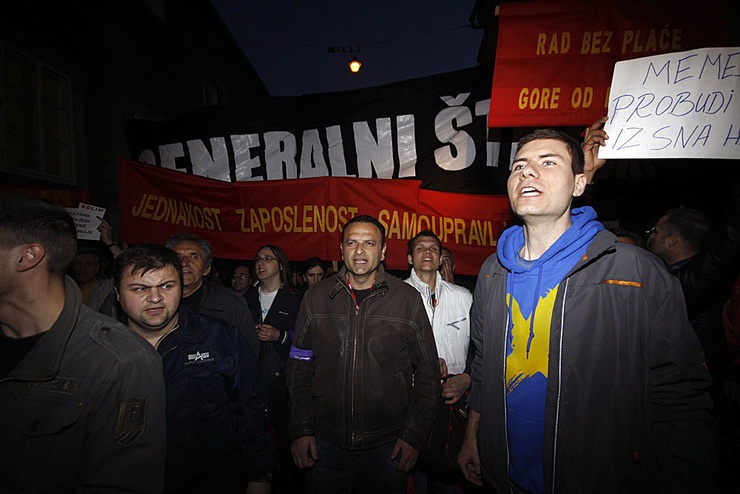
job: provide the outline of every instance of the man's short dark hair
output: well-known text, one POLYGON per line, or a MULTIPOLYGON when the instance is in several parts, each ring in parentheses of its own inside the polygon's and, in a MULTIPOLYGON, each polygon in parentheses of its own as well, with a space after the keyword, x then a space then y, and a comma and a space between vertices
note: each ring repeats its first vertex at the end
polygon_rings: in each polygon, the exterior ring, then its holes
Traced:
POLYGON ((303 262, 301 265, 302 274, 305 275, 307 271, 315 267, 320 267, 325 273, 328 272, 328 263, 322 259, 318 257, 311 257, 303 262))
POLYGON ((23 244, 38 243, 44 247, 48 274, 62 277, 74 256, 77 249, 77 239, 76 228, 73 218, 62 208, 32 197, 7 194, 1 194, 0 199, 0 247, 8 249, 16 247, 23 244))
POLYGON ((368 223, 373 225, 377 227, 380 232, 381 236, 381 246, 385 244, 386 229, 380 221, 376 218, 372 216, 368 215, 360 215, 352 218, 345 224, 342 230, 342 242, 344 242, 344 233, 349 226, 355 223, 368 223))
POLYGON ((644 237, 638 232, 632 230, 621 228, 617 228, 610 231, 619 238, 628 238, 632 239, 635 243, 637 245, 644 248, 646 247, 646 241, 644 237))
POLYGON ((583 173, 585 161, 584 155, 580 145, 576 139, 564 132, 553 129, 545 128, 535 130, 520 139, 517 148, 517 154, 524 145, 536 140, 550 139, 562 142, 566 144, 571 160, 571 165, 574 175, 583 173))
POLYGON ((233 274, 235 270, 241 267, 243 267, 247 268, 251 276, 254 271, 253 267, 247 262, 241 262, 232 267, 231 273, 233 274))
POLYGON ((677 208, 666 211, 663 215, 664 219, 663 228, 667 234, 680 236, 688 246, 697 251, 703 250, 706 239, 711 227, 709 219, 707 215, 697 209, 683 208, 677 208))
POLYGON ((120 290, 120 284, 123 277, 124 273, 135 273, 139 272, 143 275, 150 271, 162 269, 168 266, 173 266, 178 274, 181 285, 183 277, 181 263, 176 253, 169 248, 158 244, 138 244, 125 250, 114 260, 113 271, 114 286, 120 290))
POLYGON ((75 256, 83 254, 93 254, 99 262, 101 257, 100 252, 97 246, 89 241, 79 241, 77 247, 76 251, 75 256))
POLYGON ((443 253, 445 250, 450 253, 449 254, 450 259, 454 265, 454 256, 450 248, 448 247, 443 246, 441 249, 440 253, 442 257, 444 255, 443 253))
POLYGON ((210 242, 195 235, 189 234, 175 234, 166 242, 166 247, 170 249, 174 249, 175 245, 181 242, 193 242, 199 245, 203 252, 203 256, 205 263, 204 268, 211 266, 213 258, 212 249, 210 242))
POLYGON ((438 246, 441 255, 442 249, 442 245, 441 241, 435 233, 430 229, 424 229, 418 233, 411 239, 407 243, 407 254, 412 255, 416 240, 421 237, 430 237, 434 239, 438 246))

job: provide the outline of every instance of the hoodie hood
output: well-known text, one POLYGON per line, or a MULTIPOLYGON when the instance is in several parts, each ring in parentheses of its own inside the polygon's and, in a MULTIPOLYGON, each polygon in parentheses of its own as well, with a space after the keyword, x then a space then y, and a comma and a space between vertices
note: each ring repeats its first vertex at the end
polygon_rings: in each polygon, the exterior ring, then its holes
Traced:
POLYGON ((498 257, 502 265, 509 271, 507 291, 517 300, 522 314, 527 317, 534 309, 539 299, 546 296, 550 289, 558 285, 567 274, 584 255, 588 246, 599 231, 604 229, 603 225, 596 220, 596 211, 589 206, 573 209, 571 213, 572 224, 540 258, 532 261, 525 261, 518 255, 524 244, 523 226, 515 226, 508 229, 503 233, 499 241, 498 257))
POLYGON ((583 251, 593 239, 598 232, 604 229, 603 225, 596 220, 597 215, 594 209, 588 206, 571 210, 571 218, 572 224, 540 258, 532 262, 531 266, 524 267, 521 263, 519 253, 524 245, 524 231, 523 226, 519 225, 511 227, 504 231, 499 239, 497 253, 500 262, 508 270, 515 274, 522 273, 530 269, 555 261, 568 259, 575 252, 583 251))

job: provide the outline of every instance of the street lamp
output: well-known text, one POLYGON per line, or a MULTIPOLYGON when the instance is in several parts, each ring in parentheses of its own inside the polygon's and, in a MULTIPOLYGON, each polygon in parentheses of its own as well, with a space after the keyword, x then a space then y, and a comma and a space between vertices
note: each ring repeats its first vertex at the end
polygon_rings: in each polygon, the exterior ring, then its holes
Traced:
POLYGON ((349 69, 350 67, 351 72, 356 73, 361 69, 362 63, 358 60, 356 56, 354 56, 352 60, 349 64, 349 69))

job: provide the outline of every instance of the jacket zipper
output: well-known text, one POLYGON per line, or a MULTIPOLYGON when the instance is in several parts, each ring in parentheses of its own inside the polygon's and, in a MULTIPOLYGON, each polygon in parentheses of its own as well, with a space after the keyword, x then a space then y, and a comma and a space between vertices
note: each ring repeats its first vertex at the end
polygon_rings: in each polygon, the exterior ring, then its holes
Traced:
MULTIPOLYGON (((555 420, 553 435, 553 462, 551 477, 551 493, 555 494, 555 475, 557 459, 557 442, 559 423, 559 417, 561 393, 562 359, 562 348, 564 325, 565 303, 568 287, 570 277, 566 277, 561 308, 560 328, 561 330, 558 348, 558 386, 556 395, 555 420)), ((510 452, 508 440, 508 416, 506 384, 506 339, 508 332, 509 320, 509 311, 507 310, 506 324, 504 333, 503 350, 503 362, 504 362, 502 379, 504 380, 504 418, 504 429, 506 449, 506 455, 507 475, 510 468, 510 452)), ((513 487, 509 481, 509 492, 513 494, 513 487)), ((505 303, 510 303, 510 300, 505 303)))
POLYGON ((551 479, 551 488, 550 492, 554 494, 556 490, 555 482, 557 465, 557 451, 559 424, 559 416, 561 401, 562 377, 562 358, 564 334, 564 327, 565 309, 569 282, 572 276, 594 262, 603 255, 603 252, 589 259, 585 263, 579 262, 565 277, 564 291, 562 295, 560 319, 560 338, 558 344, 558 382, 555 407, 555 417, 553 429, 553 453, 551 479))
MULTIPOLYGON (((503 332, 502 357, 504 365, 502 367, 502 375, 504 394, 503 392, 504 429, 505 443, 507 476, 509 475, 510 467, 510 451, 508 439, 508 416, 507 397, 508 393, 507 389, 506 368, 506 360, 507 346, 508 328, 510 323, 509 310, 506 310, 506 314, 505 331, 503 332)), ((513 489, 511 481, 508 481, 510 494, 513 494, 513 489)), ((505 305, 512 302, 507 302, 505 300, 505 305)))
POLYGON ((172 347, 167 349, 161 356, 162 361, 169 353, 170 353, 177 349, 179 347, 176 345, 172 347))
MULTIPOLYGON (((355 376, 357 368, 357 338, 359 319, 359 305, 353 295, 353 300, 355 304, 355 313, 354 311, 355 318, 353 326, 352 352, 351 371, 351 376, 355 376)), ((355 415, 355 401, 356 399, 355 386, 350 386, 350 418, 351 422, 350 429, 350 444, 354 446, 356 440, 356 433, 354 425, 355 415)))
POLYGON ((556 396, 555 416, 553 436, 553 454, 551 480, 551 492, 555 494, 555 476, 557 464, 557 449, 559 425, 559 416, 561 400, 562 372, 562 358, 564 334, 564 325, 565 307, 570 277, 566 277, 565 282, 563 296, 561 305, 560 324, 560 336, 558 346, 558 384, 556 396))
MULTIPOLYGON (((359 331, 359 326, 361 318, 359 317, 360 311, 360 305, 376 295, 378 292, 373 291, 358 305, 356 298, 349 287, 347 287, 355 306, 355 311, 354 332, 352 342, 352 351, 351 376, 355 376, 357 369, 357 343, 359 331)), ((350 386, 350 418, 352 423, 350 433, 350 444, 354 446, 357 439, 357 434, 354 426, 355 414, 355 405, 356 399, 355 386, 350 386)))
MULTIPOLYGON (((588 258, 587 262, 578 262, 574 267, 564 278, 565 282, 561 305, 560 326, 561 331, 558 347, 558 386, 556 395, 555 414, 555 419, 553 435, 553 457, 551 477, 551 488, 550 492, 554 494, 556 491, 555 485, 557 454, 557 442, 559 426, 559 416, 561 395, 562 375, 562 359, 564 323, 566 298, 570 279, 574 275, 597 260, 609 250, 605 249, 592 257, 588 258)), ((510 452, 508 444, 508 410, 506 404, 506 335, 508 334, 509 314, 507 309, 507 314, 503 345, 503 354, 504 404, 504 431, 506 447, 506 454, 507 476, 510 466, 510 452)), ((509 490, 513 494, 513 486, 509 480, 509 490)))

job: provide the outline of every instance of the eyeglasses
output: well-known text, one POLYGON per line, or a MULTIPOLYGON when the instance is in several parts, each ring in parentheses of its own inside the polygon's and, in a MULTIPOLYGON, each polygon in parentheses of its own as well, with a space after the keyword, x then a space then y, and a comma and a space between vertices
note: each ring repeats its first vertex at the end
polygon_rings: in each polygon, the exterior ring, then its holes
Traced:
POLYGON ((257 263, 262 262, 267 263, 271 262, 276 261, 276 258, 271 256, 266 256, 262 257, 259 256, 255 257, 255 263, 257 263))
POLYGON ((245 279, 249 277, 249 275, 241 273, 235 273, 230 277, 233 279, 245 279))

